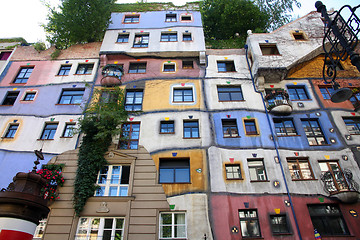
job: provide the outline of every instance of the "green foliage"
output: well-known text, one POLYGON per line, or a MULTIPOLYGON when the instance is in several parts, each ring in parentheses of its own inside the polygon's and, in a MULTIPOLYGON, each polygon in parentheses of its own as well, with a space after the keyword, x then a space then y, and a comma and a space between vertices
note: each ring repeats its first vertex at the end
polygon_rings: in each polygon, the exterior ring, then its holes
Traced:
POLYGON ((8 38, 0 39, 0 43, 7 43, 14 42, 18 42, 22 43, 27 44, 27 42, 24 38, 20 37, 18 38, 8 38))
POLYGON ((63 0, 61 5, 59 7, 59 11, 47 4, 49 11, 48 17, 49 21, 48 24, 43 26, 47 34, 48 41, 59 49, 63 49, 75 44, 86 43, 90 42, 101 41, 105 31, 108 26, 110 20, 112 8, 114 5, 115 0, 63 0))
MULTIPOLYGON (((170 8, 174 10, 178 7, 171 2, 166 3, 148 2, 144 2, 140 2, 125 4, 115 4, 113 9, 111 10, 114 12, 139 12, 156 11, 167 10, 170 8)), ((192 4, 198 5, 201 2, 192 2, 190 3, 186 3, 185 6, 186 9, 190 8, 189 5, 192 4)))
POLYGON ((237 42, 241 44, 245 42, 247 35, 247 30, 265 31, 269 16, 257 6, 250 1, 246 0, 203 0, 200 7, 203 20, 205 38, 209 41, 234 39, 235 35, 240 39, 234 42, 237 42))
POLYGON ((121 128, 120 129, 121 123, 125 122, 128 116, 128 115, 124 108, 124 94, 123 90, 117 87, 118 88, 105 89, 99 90, 95 89, 94 94, 98 99, 93 100, 85 112, 85 116, 79 120, 80 129, 84 134, 83 140, 79 150, 78 159, 78 167, 74 187, 74 197, 73 201, 75 212, 79 215, 83 208, 88 198, 94 195, 94 193, 97 188, 95 184, 98 173, 107 162, 104 156, 110 145, 114 136, 120 134, 121 128))
POLYGON ((207 48, 216 49, 236 49, 243 48, 245 44, 245 40, 242 38, 232 38, 223 40, 210 39, 206 39, 206 46, 207 48))
POLYGON ((51 56, 50 54, 52 60, 57 59, 55 58, 59 57, 60 53, 61 55, 61 50, 59 49, 55 49, 53 53, 51 53, 51 56))
POLYGON ((34 43, 33 45, 34 49, 38 51, 39 52, 44 51, 46 48, 46 46, 44 42, 39 41, 39 42, 34 43))

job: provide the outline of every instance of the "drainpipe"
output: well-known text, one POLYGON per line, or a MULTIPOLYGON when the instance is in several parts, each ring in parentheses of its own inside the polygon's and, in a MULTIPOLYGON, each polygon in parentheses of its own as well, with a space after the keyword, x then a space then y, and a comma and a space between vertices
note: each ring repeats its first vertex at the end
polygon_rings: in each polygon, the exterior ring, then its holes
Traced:
POLYGON ((255 92, 260 94, 262 100, 266 115, 268 123, 270 128, 271 134, 278 159, 279 159, 280 168, 282 173, 282 176, 284 181, 287 194, 292 212, 293 214, 294 220, 298 234, 300 240, 302 240, 301 234, 298 223, 293 205, 292 199, 290 194, 285 175, 283 167, 278 148, 277 143, 275 139, 275 135, 271 126, 271 123, 268 110, 267 110, 264 98, 262 93, 257 90, 255 86, 255 82, 252 73, 248 57, 248 45, 245 45, 246 54, 246 58, 248 67, 253 85, 254 90, 255 92))

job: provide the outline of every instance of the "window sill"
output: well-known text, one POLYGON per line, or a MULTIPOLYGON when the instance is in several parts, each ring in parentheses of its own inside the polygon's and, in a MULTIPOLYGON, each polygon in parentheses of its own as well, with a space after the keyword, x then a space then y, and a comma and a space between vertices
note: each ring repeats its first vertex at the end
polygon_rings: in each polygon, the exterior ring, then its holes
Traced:
MULTIPOLYGON (((61 77, 68 76, 70 75, 55 75, 55 77, 61 77)), ((78 75, 80 75, 79 73, 78 75)), ((74 75, 75 75, 75 74, 74 73, 74 75)))
POLYGON ((312 99, 290 99, 290 100, 295 102, 298 101, 312 101, 312 99))
POLYGON ((148 48, 148 46, 140 47, 134 47, 134 46, 131 48, 148 48))
POLYGON ((157 182, 160 184, 191 184, 191 182, 157 182))
POLYGON ((179 41, 159 41, 162 43, 172 42, 173 43, 174 43, 179 41))
POLYGON ((298 137, 302 135, 300 135, 275 135, 278 137, 298 137))
POLYGON ((218 71, 218 73, 236 73, 238 71, 218 71))
POLYGON ((59 138, 62 138, 69 139, 74 137, 66 137, 62 136, 59 138))
POLYGON ((194 103, 194 101, 174 101, 171 103, 194 103))
POLYGON ((319 180, 315 178, 313 179, 292 179, 292 181, 315 181, 319 180))
POLYGON ((200 137, 194 138, 187 138, 183 137, 183 139, 200 139, 200 137))
POLYGON ((14 106, 12 105, 0 105, 0 106, 7 107, 14 106))
POLYGON ((54 104, 57 105, 81 105, 79 104, 54 104))
POLYGON ((250 180, 251 183, 266 182, 271 182, 268 180, 250 180))
POLYGON ((175 132, 164 133, 160 132, 159 134, 169 135, 170 134, 175 134, 175 132))
POLYGON ((115 44, 121 44, 128 43, 130 42, 115 42, 115 44))
POLYGON ((11 140, 15 138, 13 137, 1 137, 1 139, 11 140))
POLYGON ((128 74, 146 74, 146 72, 142 72, 140 73, 136 72, 132 73, 133 72, 128 72, 128 74))
POLYGON ((222 138, 228 139, 237 138, 241 138, 241 136, 237 136, 235 137, 224 137, 222 138))
POLYGON ((243 235, 242 239, 255 239, 253 240, 260 239, 265 239, 262 237, 244 237, 243 235))
POLYGON ((245 102, 245 100, 231 100, 225 101, 219 100, 219 102, 245 102))
POLYGON ((248 137, 257 136, 261 135, 257 133, 255 134, 245 134, 245 136, 250 136, 248 137))
POLYGON ((92 75, 92 73, 88 74, 73 74, 76 75, 92 75))
POLYGON ((53 141, 55 139, 37 139, 37 141, 53 141))
POLYGON ((27 83, 28 82, 24 83, 10 83, 10 85, 26 85, 27 83))
POLYGON ((135 200, 135 196, 93 196, 88 199, 89 202, 121 202, 125 202, 135 200))
POLYGON ((292 233, 273 233, 274 236, 281 236, 294 235, 292 233))
POLYGON ((245 179, 241 178, 226 178, 226 180, 230 181, 243 180, 245 179))

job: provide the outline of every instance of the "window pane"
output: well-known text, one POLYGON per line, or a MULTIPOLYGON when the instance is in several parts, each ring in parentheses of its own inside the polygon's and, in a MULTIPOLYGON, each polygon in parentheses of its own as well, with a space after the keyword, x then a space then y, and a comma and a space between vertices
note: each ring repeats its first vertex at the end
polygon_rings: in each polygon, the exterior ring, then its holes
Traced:
POLYGON ((189 174, 189 169, 175 169, 175 182, 189 182, 190 180, 189 176, 190 172, 189 174))
POLYGON ((159 178, 160 183, 170 183, 174 182, 174 179, 175 169, 160 169, 160 180, 159 178))

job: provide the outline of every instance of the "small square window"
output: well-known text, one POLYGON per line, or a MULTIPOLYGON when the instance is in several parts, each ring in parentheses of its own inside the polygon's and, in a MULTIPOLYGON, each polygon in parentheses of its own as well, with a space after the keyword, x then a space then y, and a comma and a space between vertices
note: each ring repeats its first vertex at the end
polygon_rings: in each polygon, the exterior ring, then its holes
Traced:
POLYGON ((235 66, 233 61, 217 61, 218 72, 235 72, 236 70, 235 71, 235 66))
POLYGON ((191 88, 174 88, 173 91, 173 102, 193 102, 193 89, 191 88))
POLYGON ((292 33, 292 34, 295 40, 306 40, 305 35, 303 32, 297 31, 295 32, 292 33))
POLYGON ((19 95, 19 91, 9 91, 4 99, 2 103, 2 105, 6 105, 9 106, 14 105, 14 104, 16 100, 18 95, 19 95))
POLYGON ((160 124, 160 133, 163 134, 173 134, 175 133, 174 128, 174 121, 161 121, 160 124))
POLYGON ((183 33, 183 41, 192 41, 192 37, 191 33, 183 33))
POLYGON ((14 137, 19 125, 17 124, 10 124, 4 136, 4 138, 14 138, 14 137))
POLYGON ((65 76, 69 75, 70 69, 71 69, 71 65, 61 65, 61 66, 58 73, 59 76, 65 76))
POLYGON ((139 23, 139 21, 140 15, 126 15, 124 19, 124 23, 139 23))
POLYGON ((161 33, 161 40, 159 41, 166 42, 176 42, 177 40, 177 33, 172 32, 168 33, 170 32, 163 33, 165 32, 161 33))
POLYGON ((23 100, 24 101, 33 101, 36 95, 36 92, 26 92, 24 97, 23 100))
POLYGON ((119 34, 117 40, 118 43, 128 43, 129 39, 129 35, 128 33, 126 34, 119 34))
POLYGON ((173 159, 160 159, 159 168, 159 183, 189 183, 190 181, 190 159, 188 158, 177 158, 173 159))
POLYGON ((263 160, 261 159, 248 159, 248 165, 250 176, 250 180, 253 181, 267 181, 267 177, 263 160))
POLYGON ((351 135, 360 135, 360 118, 350 117, 343 117, 343 120, 345 124, 347 129, 351 135))
POLYGON ((63 137, 69 137, 67 138, 73 137, 75 128, 75 123, 66 123, 63 134, 62 138, 63 137))
POLYGON ((192 21, 192 15, 181 15, 181 21, 192 21))
POLYGON ((255 120, 253 119, 246 119, 245 121, 244 119, 245 131, 246 135, 258 135, 256 124, 255 120))
POLYGON ((149 41, 149 34, 135 34, 135 36, 133 46, 135 48, 143 48, 148 47, 149 41))
POLYGON ((259 44, 262 54, 263 55, 280 55, 280 54, 276 45, 277 44, 259 44))
POLYGON ((241 173, 241 169, 239 164, 226 164, 225 167, 226 174, 226 178, 231 180, 238 179, 242 179, 241 173))
POLYGON ((51 140, 54 139, 54 135, 55 135, 57 129, 58 123, 46 123, 40 138, 41 139, 51 140))
POLYGON ((163 72, 175 72, 175 65, 174 63, 170 63, 169 65, 169 63, 165 63, 163 66, 163 72))
POLYGON ((183 133, 184 138, 199 138, 199 124, 197 120, 192 120, 194 121, 184 121, 183 124, 183 133))
POLYGON ((186 214, 182 212, 173 212, 165 213, 160 213, 159 221, 160 219, 159 228, 159 239, 163 240, 166 239, 172 240, 173 239, 187 239, 187 229, 186 218, 186 214))
POLYGON ((292 119, 286 119, 278 118, 274 118, 273 120, 274 122, 276 135, 279 136, 292 136, 297 135, 297 133, 293 122, 292 119))
POLYGON ((239 213, 240 225, 242 237, 261 237, 259 222, 257 211, 256 209, 249 209, 247 210, 239 210, 239 213))
POLYGON ((63 89, 58 104, 80 104, 82 100, 83 95, 85 90, 83 89, 63 89))
POLYGON ((28 80, 34 68, 35 67, 22 67, 19 72, 14 81, 12 82, 15 83, 27 83, 28 80))
POLYGON ((182 61, 182 68, 185 69, 193 69, 194 68, 193 61, 182 61))
POLYGON ((289 96, 291 100, 308 100, 310 99, 307 93, 305 86, 289 86, 287 87, 289 96))
POLYGON ((166 14, 166 17, 165 22, 176 22, 177 21, 177 17, 176 14, 166 14))
POLYGON ((76 74, 91 74, 94 66, 94 64, 79 64, 77 70, 76 69, 76 74))
POLYGON ((238 129, 236 119, 222 119, 222 123, 223 135, 224 138, 234 138, 239 137, 238 129))
POLYGON ((135 63, 130 63, 129 67, 129 71, 127 72, 132 73, 146 73, 146 63, 142 62, 139 63, 137 62, 135 63))
POLYGON ((282 214, 278 214, 276 215, 270 215, 270 221, 271 227, 273 234, 289 234, 290 232, 290 227, 287 220, 286 215, 282 214))

